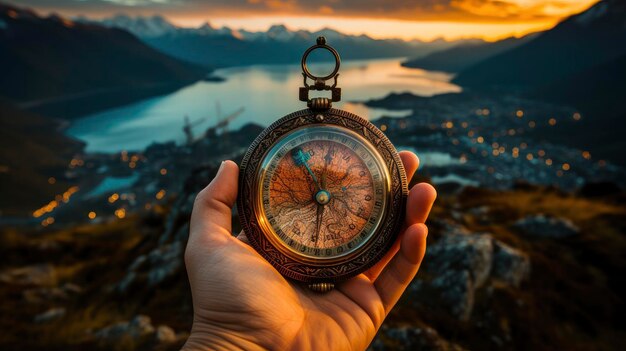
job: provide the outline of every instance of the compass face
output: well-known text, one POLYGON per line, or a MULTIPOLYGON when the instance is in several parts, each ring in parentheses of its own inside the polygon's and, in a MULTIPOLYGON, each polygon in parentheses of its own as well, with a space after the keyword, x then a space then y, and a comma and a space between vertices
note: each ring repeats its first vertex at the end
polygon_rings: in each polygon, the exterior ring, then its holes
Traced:
POLYGON ((337 126, 322 125, 293 131, 285 136, 268 151, 261 166, 260 187, 261 216, 273 235, 273 241, 288 250, 300 256, 317 259, 334 259, 357 251, 369 241, 375 233, 383 217, 388 189, 388 179, 385 164, 369 143, 351 131, 337 126))

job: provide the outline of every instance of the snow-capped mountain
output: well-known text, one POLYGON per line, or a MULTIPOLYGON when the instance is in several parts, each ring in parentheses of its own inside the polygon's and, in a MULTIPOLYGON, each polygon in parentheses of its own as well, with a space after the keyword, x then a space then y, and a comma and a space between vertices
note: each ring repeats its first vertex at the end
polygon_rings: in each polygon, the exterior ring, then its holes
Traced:
POLYGON ((122 14, 120 14, 113 17, 106 18, 98 22, 101 24, 108 27, 113 27, 125 29, 139 37, 156 37, 176 32, 179 28, 174 25, 161 16, 141 17, 132 17, 122 14))
POLYGON ((330 28, 325 28, 313 32, 306 30, 293 30, 282 24, 273 25, 266 31, 255 32, 227 27, 216 28, 207 22, 197 27, 178 27, 161 16, 141 17, 130 17, 123 14, 99 20, 92 20, 82 17, 76 20, 84 22, 94 22, 106 26, 127 30, 155 48, 168 54, 191 62, 213 66, 267 63, 276 63, 297 62, 303 50, 312 44, 318 36, 325 36, 331 44, 341 50, 343 59, 357 59, 395 57, 419 57, 441 49, 445 49, 461 43, 438 40, 428 43, 416 40, 406 41, 395 39, 376 40, 366 35, 349 35, 330 28))

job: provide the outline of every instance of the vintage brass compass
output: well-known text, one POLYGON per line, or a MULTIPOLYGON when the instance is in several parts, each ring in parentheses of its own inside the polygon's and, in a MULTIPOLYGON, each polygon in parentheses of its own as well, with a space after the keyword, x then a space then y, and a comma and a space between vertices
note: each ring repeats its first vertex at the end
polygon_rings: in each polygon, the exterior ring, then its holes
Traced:
POLYGON ((331 108, 331 104, 341 100, 341 90, 337 85, 340 57, 336 50, 327 44, 324 37, 319 37, 316 44, 305 51, 301 63, 305 85, 299 89, 300 100, 307 102, 308 108, 290 114, 278 120, 262 132, 249 148, 242 161, 239 185, 238 210, 242 226, 251 245, 284 276, 307 284, 311 289, 322 292, 332 289, 335 283, 357 275, 374 265, 391 248, 403 223, 406 199, 408 192, 405 171, 395 147, 378 128, 363 118, 345 111, 331 108), (329 75, 322 77, 313 76, 307 66, 307 57, 315 49, 329 50, 335 58, 335 68, 329 75), (331 92, 331 98, 308 98, 311 90, 331 92), (331 86, 326 83, 330 80, 334 81, 331 86))

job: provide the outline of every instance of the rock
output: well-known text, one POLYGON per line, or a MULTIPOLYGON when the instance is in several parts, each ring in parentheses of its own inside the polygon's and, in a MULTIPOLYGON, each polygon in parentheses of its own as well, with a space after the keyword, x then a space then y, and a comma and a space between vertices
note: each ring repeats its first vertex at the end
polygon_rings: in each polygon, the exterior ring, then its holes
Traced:
POLYGON ((491 209, 487 206, 481 206, 477 207, 474 207, 469 209, 467 212, 480 223, 487 223, 490 219, 490 213, 491 209))
POLYGON ((428 248, 421 272, 411 284, 410 289, 416 296, 411 301, 419 307, 430 309, 440 310, 461 321, 469 321, 474 307, 476 291, 486 286, 490 289, 493 285, 489 282, 496 281, 516 287, 528 276, 530 269, 530 260, 528 255, 493 238, 491 234, 469 232, 465 227, 449 223, 443 223, 443 229, 440 239, 428 248))
POLYGON ((129 338, 135 341, 138 341, 145 337, 149 336, 155 333, 155 329, 151 322, 150 317, 143 315, 138 315, 129 321, 121 322, 112 325, 101 329, 95 332, 94 335, 103 342, 115 344, 126 338, 129 338))
POLYGON ((173 329, 169 327, 164 325, 161 325, 157 328, 156 332, 156 336, 155 334, 156 340, 160 343, 171 343, 176 341, 176 335, 173 329))
POLYGON ((11 284, 26 285, 31 285, 48 286, 55 285, 57 280, 56 276, 56 272, 53 266, 49 264, 38 264, 40 265, 35 265, 16 268, 6 270, 0 273, 0 282, 11 284))
POLYGON ((59 287, 40 287, 24 289, 22 292, 23 299, 29 303, 37 303, 45 301, 62 301, 67 300, 71 296, 76 295, 82 293, 82 289, 80 286, 70 283, 66 283, 59 287))
POLYGON ((513 248, 499 241, 494 240, 494 250, 492 274, 494 278, 501 280, 515 287, 519 287, 522 281, 527 278, 530 272, 530 260, 528 255, 519 250, 513 248))
POLYGON ((435 329, 426 326, 421 327, 407 327, 389 328, 382 332, 382 337, 379 336, 372 344, 370 348, 373 351, 398 350, 411 350, 455 351, 465 350, 460 346, 450 342, 441 337, 435 329))
POLYGON ((34 321, 36 323, 45 323, 58 319, 62 317, 66 314, 66 309, 64 308, 51 308, 45 312, 35 316, 34 321))
POLYGON ((432 279, 421 280, 423 275, 418 275, 418 279, 411 284, 411 289, 419 295, 414 301, 433 301, 429 308, 441 308, 447 313, 462 321, 468 321, 473 311, 475 290, 484 285, 490 276, 493 257, 493 240, 490 234, 479 234, 471 233, 462 226, 449 224, 445 224, 442 236, 439 240, 429 247, 423 265, 424 274, 432 279))
POLYGON ((146 264, 147 259, 146 255, 141 255, 137 257, 129 267, 129 271, 130 270, 134 271, 140 269, 145 262, 146 264))
POLYGON ((82 293, 83 289, 78 285, 71 283, 65 283, 62 287, 63 290, 67 293, 78 294, 82 293))
POLYGON ((136 279, 137 275, 134 271, 129 271, 124 277, 121 281, 119 281, 115 287, 116 290, 120 292, 125 292, 132 284, 136 279))
POLYGON ((568 219, 549 216, 541 214, 537 215, 529 216, 519 220, 513 224, 513 228, 517 229, 524 234, 530 236, 546 238, 563 238, 573 236, 579 234, 579 228, 576 226, 568 219))
POLYGON ((188 221, 185 224, 181 226, 174 236, 174 240, 177 241, 181 242, 186 243, 189 235, 189 230, 190 230, 188 221))
POLYGON ((492 239, 489 234, 474 234, 459 226, 449 228, 442 238, 428 249, 425 261, 427 269, 435 273, 443 273, 451 271, 467 270, 474 287, 479 287, 483 285, 489 276, 491 268, 493 256, 493 250, 492 239))
POLYGON ((460 320, 465 321, 469 320, 474 306, 475 287, 472 281, 468 270, 461 270, 459 271, 451 270, 440 273, 435 279, 431 281, 431 286, 438 291, 438 298, 442 307, 446 308, 448 313, 460 320))
POLYGON ((120 322, 101 329, 95 332, 94 336, 102 342, 111 345, 118 345, 124 340, 131 339, 134 343, 143 342, 171 343, 177 341, 176 334, 173 329, 165 325, 160 325, 157 329, 152 325, 150 317, 143 315, 138 315, 129 321, 120 322))
POLYGON ((146 255, 141 255, 137 257, 129 267, 129 271, 123 279, 116 284, 114 288, 119 292, 126 292, 135 282, 146 282, 149 287, 154 287, 166 279, 177 274, 181 270, 183 259, 183 243, 178 240, 170 244, 165 244, 155 249, 146 255))
POLYGON ((163 281, 167 278, 176 274, 176 273, 182 265, 183 248, 181 242, 177 241, 173 243, 165 245, 152 251, 149 255, 149 259, 151 268, 148 274, 148 283, 150 286, 154 286, 163 281))

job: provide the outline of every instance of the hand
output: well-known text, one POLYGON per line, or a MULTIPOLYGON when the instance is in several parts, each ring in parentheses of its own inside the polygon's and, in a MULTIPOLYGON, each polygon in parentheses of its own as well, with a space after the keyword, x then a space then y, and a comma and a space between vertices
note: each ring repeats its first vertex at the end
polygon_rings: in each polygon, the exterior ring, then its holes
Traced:
MULTIPOLYGON (((237 198, 238 171, 237 164, 227 160, 221 166, 214 180, 196 197, 190 225, 190 235, 185 254, 185 260, 192 292, 194 311, 193 328, 184 350, 364 350, 370 343, 384 320, 418 270, 426 249, 427 228, 424 224, 436 196, 435 189, 424 183, 415 185, 409 193, 405 226, 393 248, 384 258, 369 270, 336 286, 335 290, 325 294, 315 293, 300 284, 285 279, 249 245, 243 233, 236 237, 231 235, 231 209, 237 198)), ((401 155, 409 180, 418 167, 418 158, 412 153, 402 151, 401 155)))

